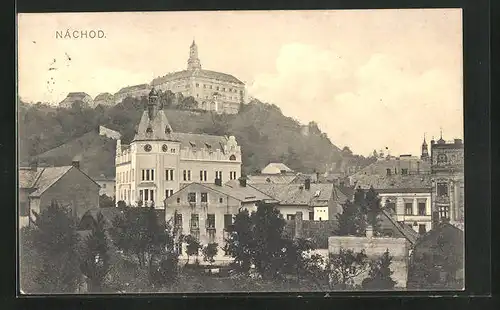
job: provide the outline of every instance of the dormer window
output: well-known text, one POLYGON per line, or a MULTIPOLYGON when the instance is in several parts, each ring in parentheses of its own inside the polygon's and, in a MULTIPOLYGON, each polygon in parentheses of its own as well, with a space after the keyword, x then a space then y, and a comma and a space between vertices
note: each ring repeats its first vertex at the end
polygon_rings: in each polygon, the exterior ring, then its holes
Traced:
POLYGON ((171 132, 171 130, 169 126, 166 126, 165 128, 165 132, 166 134, 170 134, 171 132))
POLYGON ((235 155, 231 155, 229 159, 229 160, 234 161, 236 160, 236 156, 235 155))
POLYGON ((152 128, 150 127, 149 126, 146 130, 146 134, 147 132, 148 134, 153 132, 152 128))

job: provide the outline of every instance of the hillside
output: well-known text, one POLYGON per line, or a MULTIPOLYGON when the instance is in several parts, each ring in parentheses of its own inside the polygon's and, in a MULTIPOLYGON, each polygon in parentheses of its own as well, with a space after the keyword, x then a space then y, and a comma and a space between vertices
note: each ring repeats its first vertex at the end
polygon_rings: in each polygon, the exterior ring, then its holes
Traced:
MULTIPOLYGON (((169 109, 165 111, 174 131, 223 135, 234 135, 242 148, 244 174, 253 173, 273 161, 283 162, 293 169, 304 172, 325 171, 327 166, 342 159, 341 151, 313 123, 309 125, 309 136, 301 134, 301 124, 291 118, 284 116, 278 107, 254 100, 235 115, 219 115, 207 112, 191 111, 169 109)), ((90 175, 114 173, 114 141, 100 136, 94 131, 100 124, 123 134, 123 143, 129 143, 133 136, 145 103, 139 99, 127 98, 117 105, 109 108, 99 106, 94 109, 83 108, 77 105, 69 109, 53 108, 20 103, 19 115, 20 159, 28 159, 37 154, 41 161, 53 164, 67 164, 76 155, 81 154, 83 158, 82 166, 90 175)))

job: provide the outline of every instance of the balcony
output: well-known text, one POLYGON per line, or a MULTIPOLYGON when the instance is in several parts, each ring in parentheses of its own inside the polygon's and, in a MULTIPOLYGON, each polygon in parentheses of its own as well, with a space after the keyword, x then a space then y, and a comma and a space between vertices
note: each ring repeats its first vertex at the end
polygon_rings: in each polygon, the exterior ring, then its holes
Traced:
POLYGON ((435 203, 442 204, 448 204, 450 203, 450 199, 449 196, 445 195, 440 195, 442 196, 436 196, 435 201, 437 202, 435 203))

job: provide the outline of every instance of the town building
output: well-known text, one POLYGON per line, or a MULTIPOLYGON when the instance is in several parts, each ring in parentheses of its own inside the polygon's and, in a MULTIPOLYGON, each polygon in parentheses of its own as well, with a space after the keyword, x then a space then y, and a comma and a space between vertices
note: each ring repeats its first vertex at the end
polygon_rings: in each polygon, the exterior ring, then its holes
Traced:
POLYGON ((312 183, 308 178, 303 184, 274 184, 270 183, 264 184, 252 184, 249 185, 259 190, 278 201, 276 207, 283 215, 286 220, 293 220, 297 212, 301 212, 304 220, 324 221, 335 216, 341 210, 341 206, 339 200, 339 194, 332 183, 328 184, 312 183))
POLYGON ((99 175, 101 176, 95 177, 93 179, 94 181, 99 184, 100 188, 99 193, 99 195, 105 195, 111 198, 115 198, 116 191, 115 178, 113 177, 106 176, 103 174, 99 175))
POLYGON ((75 102, 80 102, 82 105, 82 107, 91 108, 95 107, 94 100, 87 93, 83 92, 70 92, 64 100, 59 103, 59 106, 65 108, 71 108, 75 102))
POLYGON ((431 140, 431 159, 432 181, 432 207, 433 215, 437 217, 441 220, 444 219, 449 220, 450 224, 454 225, 464 230, 464 145, 461 139, 457 139, 447 142, 442 137, 437 141, 431 140))
POLYGON ((192 96, 199 104, 198 108, 202 110, 233 114, 239 111, 240 104, 246 102, 245 84, 241 81, 232 75, 225 73, 202 69, 201 62, 198 56, 198 48, 193 39, 191 46, 186 70, 169 73, 164 76, 153 79, 150 85, 155 88, 164 91, 169 90, 176 94, 181 94, 185 97, 192 96))
MULTIPOLYGON (((197 239, 203 245, 210 243, 218 243, 218 252, 214 259, 217 261, 226 261, 231 259, 222 250, 225 244, 225 240, 228 236, 227 230, 233 223, 234 217, 240 210, 245 209, 255 212, 258 202, 271 203, 276 201, 273 198, 250 186, 247 186, 245 178, 241 178, 239 181, 235 180, 222 184, 218 178, 215 183, 204 183, 194 182, 185 186, 180 190, 176 192, 165 200, 165 220, 173 226, 176 236, 185 235, 191 235, 197 239)), ((185 244, 183 244, 182 248, 178 249, 181 259, 187 259, 185 244)))
POLYGON ((105 92, 107 93, 101 93, 97 95, 94 99, 94 105, 96 106, 100 105, 105 107, 108 106, 113 106, 115 103, 114 97, 112 94, 105 92))
POLYGON ((60 206, 71 208, 74 216, 80 218, 90 209, 99 207, 99 185, 87 175, 80 170, 79 161, 73 161, 72 166, 50 167, 38 167, 35 163, 30 167, 20 167, 19 172, 19 228, 29 225, 33 217, 33 212, 40 213, 55 200, 60 206))
POLYGON ((151 89, 150 85, 148 84, 138 84, 140 85, 128 86, 120 89, 118 92, 113 95, 114 100, 114 104, 117 104, 121 102, 126 98, 128 97, 135 98, 140 98, 144 96, 147 96, 151 89))
POLYGON ((147 107, 143 113, 134 138, 129 145, 122 144, 121 140, 117 140, 115 166, 116 164, 116 201, 125 201, 128 205, 153 204, 159 208, 163 208, 165 199, 169 197, 186 185, 193 182, 206 183, 213 183, 216 178, 222 183, 232 180, 236 180, 241 177, 241 150, 234 136, 220 136, 174 132, 168 120, 158 99, 158 92, 153 88, 149 94, 147 107))

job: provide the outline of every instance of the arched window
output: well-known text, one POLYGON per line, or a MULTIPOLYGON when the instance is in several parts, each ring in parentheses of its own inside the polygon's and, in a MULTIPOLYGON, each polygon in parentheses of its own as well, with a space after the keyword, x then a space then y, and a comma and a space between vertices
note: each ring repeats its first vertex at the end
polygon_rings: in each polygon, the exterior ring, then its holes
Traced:
POLYGON ((236 156, 235 155, 231 155, 229 159, 229 160, 234 161, 236 160, 236 156))

